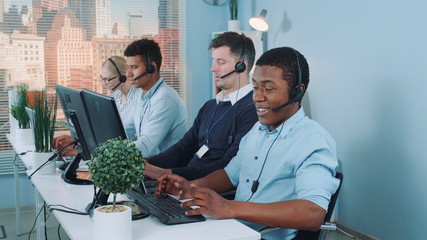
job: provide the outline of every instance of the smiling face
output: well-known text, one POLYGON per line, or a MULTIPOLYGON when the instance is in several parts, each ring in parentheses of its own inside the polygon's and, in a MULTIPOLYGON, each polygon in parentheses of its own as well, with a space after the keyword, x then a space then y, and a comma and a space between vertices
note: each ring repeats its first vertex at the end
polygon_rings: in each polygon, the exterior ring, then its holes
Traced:
POLYGON ((290 91, 288 83, 283 77, 281 68, 267 65, 259 66, 257 65, 254 72, 253 79, 253 98, 257 111, 259 121, 264 125, 270 126, 270 131, 275 129, 291 116, 296 113, 299 107, 299 104, 290 104, 276 111, 272 111, 272 109, 281 105, 289 101, 290 99, 289 95, 290 91))
POLYGON ((235 66, 238 60, 233 56, 228 46, 221 46, 212 50, 212 63, 211 70, 214 74, 216 86, 226 92, 224 94, 228 94, 235 91, 239 88, 238 83, 235 79, 236 79, 237 73, 232 74, 224 78, 220 78, 234 70, 235 70, 235 66))

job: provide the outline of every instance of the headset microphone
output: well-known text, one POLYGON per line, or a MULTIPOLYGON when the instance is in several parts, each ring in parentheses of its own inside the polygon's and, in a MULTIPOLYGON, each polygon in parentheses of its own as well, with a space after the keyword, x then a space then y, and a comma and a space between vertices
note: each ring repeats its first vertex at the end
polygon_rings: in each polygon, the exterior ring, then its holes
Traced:
POLYGON ((134 80, 136 80, 140 78, 146 76, 144 75, 150 74, 155 72, 155 66, 151 63, 151 59, 149 53, 149 52, 146 53, 147 61, 146 71, 140 75, 134 78, 134 80))
POLYGON ((116 86, 111 89, 111 91, 113 91, 123 83, 119 82, 116 86))
POLYGON ((227 77, 236 72, 236 70, 234 70, 220 77, 222 79, 227 77))
POLYGON ((297 102, 298 101, 294 101, 292 98, 290 101, 286 102, 286 103, 274 108, 272 108, 272 111, 275 112, 293 103, 297 102))

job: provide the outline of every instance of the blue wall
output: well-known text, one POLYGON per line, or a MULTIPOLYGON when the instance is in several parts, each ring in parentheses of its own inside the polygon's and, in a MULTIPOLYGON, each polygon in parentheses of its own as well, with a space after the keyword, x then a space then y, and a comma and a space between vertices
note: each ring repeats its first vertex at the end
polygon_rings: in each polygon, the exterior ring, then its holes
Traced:
POLYGON ((190 113, 191 125, 193 120, 199 110, 206 101, 212 98, 212 83, 213 79, 210 71, 211 61, 211 54, 208 48, 211 38, 213 32, 226 31, 228 26, 226 21, 222 20, 229 18, 228 4, 220 6, 211 6, 201 1, 197 1, 187 0, 187 52, 188 74, 189 82, 188 91, 191 105, 187 106, 190 113))
MULTIPOLYGON (((15 187, 13 175, 0 175, 0 192, 1 190, 0 199, 0 208, 8 208, 15 207, 15 187)), ((20 202, 21 206, 33 205, 35 204, 34 193, 34 189, 31 183, 25 174, 19 174, 20 190, 20 202)))
MULTIPOLYGON (((336 140, 344 174, 344 181, 339 202, 338 220, 344 224, 362 232, 384 239, 425 239, 425 225, 427 221, 427 173, 427 161, 425 157, 427 138, 427 113, 425 104, 427 100, 427 29, 424 25, 427 21, 427 2, 419 0, 408 2, 401 1, 335 0, 314 1, 266 0, 260 1, 240 1, 239 12, 241 22, 246 23, 250 16, 257 15, 264 8, 268 11, 267 15, 270 25, 270 29, 267 34, 267 49, 286 45, 294 47, 302 52, 308 59, 311 69, 311 82, 308 88, 310 105, 312 117, 323 125, 336 140)), ((245 24, 245 30, 249 30, 249 26, 245 24)))

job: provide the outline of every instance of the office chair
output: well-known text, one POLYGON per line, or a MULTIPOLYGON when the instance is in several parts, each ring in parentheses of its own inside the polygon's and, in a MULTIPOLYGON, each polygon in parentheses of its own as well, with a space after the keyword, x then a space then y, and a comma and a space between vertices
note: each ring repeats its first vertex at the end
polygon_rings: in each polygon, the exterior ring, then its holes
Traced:
MULTIPOLYGON (((340 180, 340 182, 338 187, 336 191, 331 197, 331 198, 330 202, 328 206, 328 210, 325 216, 324 221, 322 225, 319 230, 315 231, 299 230, 296 236, 293 240, 319 240, 319 237, 322 230, 322 226, 324 226, 330 224, 331 217, 340 191, 343 179, 343 175, 341 172, 337 172, 335 177, 340 180)), ((280 228, 271 228, 267 226, 259 231, 262 233, 266 233, 272 231, 278 230, 280 228)))
POLYGON ((343 179, 343 175, 341 172, 337 172, 335 177, 340 180, 340 182, 338 187, 336 191, 331 197, 331 198, 330 202, 328 206, 328 210, 325 216, 324 222, 319 230, 312 232, 314 231, 299 230, 296 237, 292 240, 318 240, 321 232, 322 230, 322 226, 329 224, 330 224, 331 217, 340 191, 343 179))

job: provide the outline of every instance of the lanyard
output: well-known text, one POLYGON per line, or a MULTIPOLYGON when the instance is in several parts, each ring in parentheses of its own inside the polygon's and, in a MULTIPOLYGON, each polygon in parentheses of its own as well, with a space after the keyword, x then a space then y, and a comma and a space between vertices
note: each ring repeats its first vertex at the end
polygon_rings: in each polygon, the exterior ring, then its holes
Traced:
POLYGON ((233 104, 227 111, 223 113, 219 119, 213 124, 212 123, 216 114, 219 104, 216 107, 214 112, 212 116, 210 124, 207 130, 206 137, 206 144, 208 147, 209 137, 212 130, 225 116, 234 106, 233 104))

